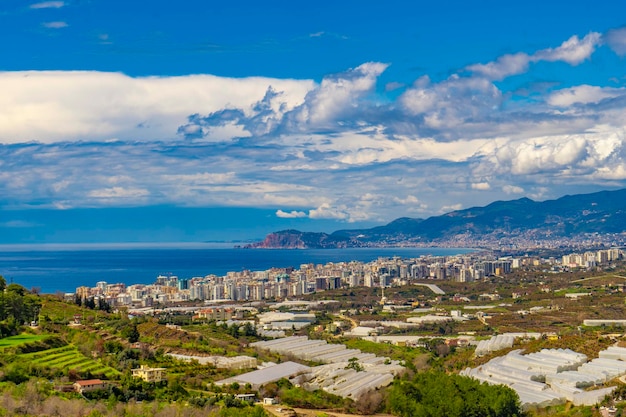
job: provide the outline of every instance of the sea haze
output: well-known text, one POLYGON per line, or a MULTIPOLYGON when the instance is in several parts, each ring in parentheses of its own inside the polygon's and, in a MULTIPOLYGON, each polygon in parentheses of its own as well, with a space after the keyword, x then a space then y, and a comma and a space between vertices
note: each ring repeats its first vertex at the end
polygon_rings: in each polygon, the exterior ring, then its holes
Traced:
POLYGON ((158 275, 171 273, 181 278, 189 278, 214 274, 220 276, 232 271, 253 270, 265 270, 274 267, 296 267, 308 263, 322 264, 329 262, 358 261, 367 262, 382 257, 399 256, 405 258, 418 257, 424 255, 449 256, 473 251, 472 249, 436 248, 380 248, 291 250, 281 249, 264 250, 258 249, 238 249, 219 244, 151 245, 0 245, 0 274, 9 282, 15 282, 29 289, 37 287, 44 293, 73 292, 80 286, 95 286, 97 281, 116 283, 121 282, 128 285, 136 283, 147 284, 153 283, 158 275))

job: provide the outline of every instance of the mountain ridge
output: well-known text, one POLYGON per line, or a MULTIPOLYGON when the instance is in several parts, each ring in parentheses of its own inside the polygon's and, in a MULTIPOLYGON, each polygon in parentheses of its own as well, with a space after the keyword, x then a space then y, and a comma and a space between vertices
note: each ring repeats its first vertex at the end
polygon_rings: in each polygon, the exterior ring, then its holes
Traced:
POLYGON ((569 239, 588 234, 613 234, 626 232, 626 189, 585 194, 566 195, 556 199, 537 202, 527 197, 507 201, 499 200, 482 207, 473 207, 423 219, 404 217, 397 218, 388 224, 367 229, 343 229, 331 233, 305 232, 291 229, 269 233, 263 241, 247 245, 248 248, 291 248, 298 249, 391 246, 405 245, 410 246, 439 245, 448 246, 453 244, 480 243, 491 246, 496 242, 518 245, 522 240, 535 241, 562 239, 569 239))

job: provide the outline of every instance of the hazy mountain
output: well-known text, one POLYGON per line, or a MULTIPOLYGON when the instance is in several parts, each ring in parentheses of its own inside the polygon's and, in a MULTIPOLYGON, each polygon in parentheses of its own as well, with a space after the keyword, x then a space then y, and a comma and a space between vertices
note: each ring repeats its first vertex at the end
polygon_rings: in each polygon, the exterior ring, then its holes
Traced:
POLYGON ((404 243, 419 243, 455 241, 489 238, 494 239, 530 236, 534 239, 544 239, 567 238, 584 233, 618 233, 626 231, 626 189, 614 191, 603 191, 590 194, 570 195, 554 200, 539 202, 526 198, 508 201, 496 201, 484 207, 473 207, 423 219, 399 218, 386 225, 368 229, 350 230, 338 230, 331 234, 302 232, 295 230, 280 231, 268 235, 264 241, 248 246, 266 248, 326 248, 389 245, 404 243))

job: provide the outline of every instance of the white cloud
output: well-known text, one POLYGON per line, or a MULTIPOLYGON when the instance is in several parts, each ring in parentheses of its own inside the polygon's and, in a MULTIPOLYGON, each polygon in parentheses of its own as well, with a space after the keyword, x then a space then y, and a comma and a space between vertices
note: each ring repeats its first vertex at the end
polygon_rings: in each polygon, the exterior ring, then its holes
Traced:
POLYGON ((205 173, 185 174, 170 174, 162 175, 161 177, 164 181, 171 182, 177 182, 199 184, 219 184, 232 182, 236 180, 236 176, 234 172, 220 173, 211 173, 203 172, 205 173))
POLYGON ((409 89, 399 98, 399 102, 408 114, 415 116, 423 116, 425 126, 435 129, 450 129, 492 113, 500 107, 502 100, 502 93, 496 86, 486 79, 474 77, 461 77, 455 74, 440 83, 432 84, 426 79, 422 79, 413 87, 409 89))
POLYGON ((573 65, 577 65, 590 57, 602 40, 601 34, 596 32, 591 32, 581 39, 580 39, 575 35, 571 37, 556 48, 550 48, 539 51, 533 55, 533 60, 556 61, 563 61, 573 65))
POLYGON ((135 188, 114 187, 102 189, 94 190, 88 193, 90 197, 111 199, 112 198, 116 199, 119 198, 130 198, 145 197, 149 195, 149 191, 145 189, 135 188))
POLYGON ((612 50, 620 56, 626 55, 626 27, 622 27, 608 31, 604 37, 606 42, 612 50))
POLYGON ((322 81, 257 78, 236 79, 202 75, 175 77, 131 77, 118 73, 45 71, 0 72, 0 142, 13 146, 0 146, 0 196, 26 206, 34 201, 64 208, 113 204, 174 204, 200 207, 207 206, 266 207, 281 218, 324 219, 352 222, 364 220, 384 222, 413 213, 431 214, 484 204, 503 194, 557 197, 566 185, 570 193, 608 184, 616 188, 626 177, 624 138, 626 101, 623 88, 609 88, 585 84, 554 91, 540 91, 528 99, 519 100, 494 80, 534 69, 531 64, 540 60, 569 62, 572 66, 589 58, 600 41, 592 33, 581 40, 575 36, 554 49, 543 49, 530 56, 524 53, 505 55, 490 63, 471 66, 438 82, 424 76, 398 93, 386 95, 375 87, 387 64, 367 63, 339 74, 327 75, 322 81))
POLYGON ((440 212, 441 213, 447 213, 449 212, 461 210, 463 206, 461 203, 456 203, 458 204, 454 204, 443 206, 441 207, 440 212))
POLYGON ((524 189, 521 187, 513 185, 504 185, 501 190, 507 194, 520 194, 524 193, 524 189))
POLYGON ((0 117, 0 142, 16 143, 34 140, 42 142, 89 139, 100 140, 111 138, 138 140, 161 140, 175 137, 178 127, 183 124, 189 115, 202 111, 216 111, 227 106, 236 106, 251 112, 251 106, 263 97, 270 85, 280 89, 285 106, 295 106, 301 103, 306 93, 313 88, 314 83, 309 80, 283 80, 254 77, 238 79, 203 75, 195 75, 175 77, 151 77, 135 78, 117 73, 74 71, 24 71, 0 73, 0 107, 4 109, 0 117))
POLYGON ((302 211, 294 211, 286 212, 282 210, 277 210, 276 212, 276 216, 280 218, 303 218, 308 217, 306 213, 302 211))
POLYGON ((32 9, 36 9, 55 8, 60 8, 66 5, 64 1, 44 1, 46 2, 41 2, 33 4, 29 6, 32 9))
POLYGON ((394 91, 398 89, 402 88, 406 85, 404 83, 396 82, 390 82, 385 85, 385 91, 389 92, 390 91, 394 91))
POLYGON ((602 87, 587 85, 580 85, 569 88, 558 90, 553 92, 547 97, 546 102, 552 106, 567 107, 577 103, 580 104, 597 103, 604 99, 617 97, 626 95, 626 88, 616 88, 602 87))
POLYGON ((372 62, 360 65, 356 68, 341 74, 325 77, 319 86, 309 92, 302 103, 287 114, 287 124, 290 129, 302 130, 305 126, 326 127, 331 123, 357 107, 356 100, 372 90, 379 75, 387 68, 387 64, 372 62))
POLYGON ((345 220, 349 220, 350 216, 345 207, 331 207, 331 205, 327 203, 324 203, 316 209, 309 210, 309 217, 313 219, 328 219, 345 220))
POLYGON ((626 180, 626 164, 622 162, 616 165, 608 167, 599 167, 597 171, 593 175, 593 179, 606 180, 626 180))
POLYGON ((42 26, 46 28, 53 29, 58 29, 65 28, 69 26, 66 22, 62 21, 52 21, 50 22, 46 22, 42 23, 42 26))
POLYGON ((467 70, 474 72, 493 80, 500 80, 509 76, 526 72, 531 58, 525 53, 518 53, 516 54, 509 54, 499 57, 496 61, 485 64, 476 64, 468 66, 467 70))
MULTIPOLYGON (((528 69, 530 63, 541 61, 546 61, 550 62, 559 61, 563 61, 573 65, 577 65, 590 57, 598 45, 602 44, 602 35, 596 32, 591 32, 582 39, 575 35, 571 37, 556 48, 549 48, 538 51, 532 55, 524 53, 508 54, 501 56, 495 61, 490 62, 486 64, 474 64, 467 67, 469 71, 492 80, 501 80, 510 76, 525 73, 528 69)), ((617 44, 621 36, 615 36, 617 44)))
POLYGON ((568 166, 582 162, 586 156, 587 142, 581 137, 564 137, 558 138, 552 137, 550 138, 537 138, 519 143, 511 143, 504 146, 498 150, 495 156, 500 164, 509 167, 511 173, 518 175, 562 170, 566 166, 568 166))
MULTIPOLYGON (((561 182, 569 178, 578 181, 591 182, 599 178, 608 178, 605 170, 618 169, 624 162, 624 156, 623 141, 620 135, 611 128, 598 126, 597 130, 584 134, 538 137, 517 141, 502 143, 489 154, 475 167, 476 173, 483 172, 494 172, 500 175, 509 175, 522 176, 526 181, 530 180, 530 176, 537 176, 536 182, 544 182, 548 178, 552 181, 561 182)), ((507 184, 509 191, 512 184, 507 184)))
POLYGON ((369 122, 361 119, 371 105, 367 98, 374 90, 378 76, 388 67, 385 63, 369 62, 342 73, 329 75, 323 78, 320 84, 316 85, 308 91, 300 103, 294 105, 285 101, 284 92, 274 86, 269 86, 262 98, 248 107, 230 106, 203 116, 196 114, 189 117, 188 124, 179 127, 179 134, 196 139, 212 136, 217 128, 234 127, 241 129, 237 137, 294 134, 316 132, 335 132, 349 129, 356 125, 369 126, 369 122))
POLYGON ((405 205, 409 204, 413 205, 414 204, 419 204, 420 202, 418 198, 412 195, 408 195, 403 198, 402 198, 395 196, 393 197, 393 201, 399 204, 401 204, 405 205))
POLYGON ((484 191, 486 190, 490 190, 491 188, 490 184, 487 182, 481 182, 477 183, 471 183, 471 189, 476 190, 484 191))

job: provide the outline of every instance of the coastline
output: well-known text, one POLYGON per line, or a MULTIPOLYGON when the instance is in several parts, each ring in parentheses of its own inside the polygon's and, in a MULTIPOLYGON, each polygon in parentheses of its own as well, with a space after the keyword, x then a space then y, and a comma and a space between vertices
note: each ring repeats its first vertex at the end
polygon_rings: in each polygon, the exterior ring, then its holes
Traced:
POLYGON ((355 248, 333 249, 299 249, 242 250, 223 246, 216 248, 205 244, 200 246, 152 247, 126 246, 122 248, 105 246, 48 246, 39 250, 26 250, 0 251, 0 275, 27 288, 39 287, 42 293, 71 292, 81 285, 93 286, 97 281, 118 282, 130 284, 152 284, 157 276, 170 274, 185 278, 211 275, 224 276, 228 273, 245 270, 257 271, 279 268, 297 267, 309 263, 320 264, 355 261, 366 262, 382 257, 391 257, 450 256, 475 252, 472 248, 355 248))

